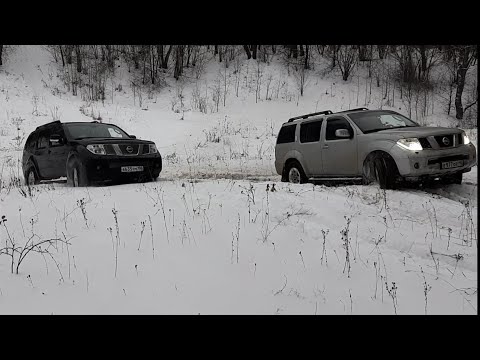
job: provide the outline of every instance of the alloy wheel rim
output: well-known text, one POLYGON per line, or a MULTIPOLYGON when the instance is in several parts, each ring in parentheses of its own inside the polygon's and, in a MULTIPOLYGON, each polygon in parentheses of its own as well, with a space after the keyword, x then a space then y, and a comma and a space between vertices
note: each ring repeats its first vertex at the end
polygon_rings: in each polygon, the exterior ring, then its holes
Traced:
POLYGON ((292 183, 300 183, 300 174, 298 169, 296 168, 291 168, 289 172, 289 181, 292 183))
POLYGON ((35 183, 35 175, 33 171, 30 171, 28 175, 28 184, 30 185, 34 185, 35 183))
POLYGON ((78 187, 79 186, 78 181, 78 172, 76 168, 74 168, 73 171, 73 183, 74 187, 78 187))

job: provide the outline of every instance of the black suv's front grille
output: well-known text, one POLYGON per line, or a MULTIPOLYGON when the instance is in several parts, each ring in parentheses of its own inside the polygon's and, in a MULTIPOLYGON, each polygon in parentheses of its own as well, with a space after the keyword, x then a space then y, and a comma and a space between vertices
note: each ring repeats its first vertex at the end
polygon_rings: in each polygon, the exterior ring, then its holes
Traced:
POLYGON ((437 143, 440 148, 449 148, 454 146, 454 136, 456 136, 452 134, 450 135, 446 135, 436 136, 434 137, 437 143))
POLYGON ((105 144, 104 147, 106 151, 107 155, 128 156, 134 156, 140 154, 142 149, 139 148, 143 147, 145 148, 145 147, 139 144, 105 144))

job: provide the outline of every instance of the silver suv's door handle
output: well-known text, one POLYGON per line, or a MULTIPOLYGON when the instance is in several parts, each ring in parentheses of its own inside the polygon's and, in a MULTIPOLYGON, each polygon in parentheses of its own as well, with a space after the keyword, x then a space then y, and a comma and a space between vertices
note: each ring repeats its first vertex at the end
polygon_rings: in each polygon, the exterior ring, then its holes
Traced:
POLYGON ((324 149, 328 149, 330 147, 328 145, 324 145, 323 147, 324 149))

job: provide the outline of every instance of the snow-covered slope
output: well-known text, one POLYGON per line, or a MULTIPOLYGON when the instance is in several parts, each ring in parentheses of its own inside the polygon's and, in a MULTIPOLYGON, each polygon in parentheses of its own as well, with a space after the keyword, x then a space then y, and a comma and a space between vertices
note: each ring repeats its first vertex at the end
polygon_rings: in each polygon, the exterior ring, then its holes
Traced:
MULTIPOLYGON (((310 77, 303 97, 299 97, 294 80, 276 61, 264 68, 264 80, 272 73, 271 100, 266 100, 266 87, 262 90, 258 103, 250 80, 257 63, 244 61, 238 98, 232 85, 225 105, 206 114, 193 110, 192 97, 196 80, 171 81, 157 94, 144 96, 141 108, 128 85, 128 72, 121 66, 116 72, 104 103, 88 103, 66 92, 57 76, 59 64, 52 63, 46 48, 38 46, 21 46, 11 51, 0 76, 0 215, 8 220, 0 225, 0 252, 15 243, 14 273, 20 252, 34 243, 55 238, 29 253, 19 265, 19 274, 11 274, 11 257, 0 254, 0 313, 75 313, 248 314, 475 314, 477 310, 477 168, 465 175, 465 183, 442 188, 414 189, 381 192, 376 186, 337 186, 291 185, 280 183, 273 164, 275 138, 281 124, 291 116, 327 109, 334 111, 365 105, 365 79, 355 77, 345 83, 333 73, 320 77, 316 71, 310 77), (30 189, 14 186, 14 179, 22 177, 18 161, 26 136, 37 126, 58 118, 64 121, 92 121, 91 114, 118 125, 138 137, 155 141, 164 158, 164 170, 156 183, 77 189, 67 188, 64 183, 43 184, 30 189), (184 106, 179 110, 177 93, 184 93, 184 106), (123 91, 114 91, 121 83, 123 91)), ((215 84, 220 65, 212 61, 198 84, 203 92, 215 84)), ((422 120, 433 125, 455 125, 453 117, 430 115, 422 120)), ((386 107, 378 90, 373 88, 368 108, 386 107)), ((468 132, 476 146, 476 129, 468 132)), ((394 110, 405 113, 399 100, 394 110)))

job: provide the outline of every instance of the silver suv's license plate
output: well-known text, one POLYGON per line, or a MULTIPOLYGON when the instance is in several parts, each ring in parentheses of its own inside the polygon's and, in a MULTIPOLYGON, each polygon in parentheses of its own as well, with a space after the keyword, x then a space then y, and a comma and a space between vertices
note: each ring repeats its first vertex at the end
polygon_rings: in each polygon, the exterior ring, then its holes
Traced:
POLYGON ((454 168, 458 167, 463 166, 463 160, 458 160, 456 161, 443 162, 442 165, 442 169, 447 169, 454 168))
POLYGON ((144 170, 143 166, 122 166, 121 168, 121 172, 140 172, 144 170))

